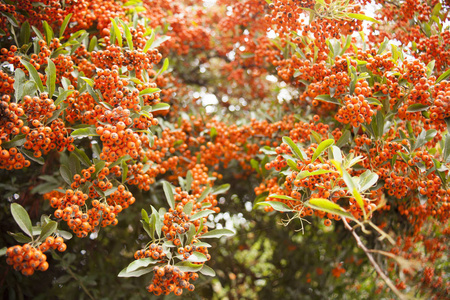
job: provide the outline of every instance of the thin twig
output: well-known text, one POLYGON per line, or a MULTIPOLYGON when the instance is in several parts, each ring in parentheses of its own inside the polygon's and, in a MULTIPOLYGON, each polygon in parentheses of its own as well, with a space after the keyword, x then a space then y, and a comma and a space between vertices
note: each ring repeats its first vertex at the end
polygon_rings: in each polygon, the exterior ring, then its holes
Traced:
POLYGON ((57 253, 53 251, 54 256, 60 261, 63 267, 67 273, 73 277, 79 284, 79 285, 88 296, 91 300, 95 300, 95 299, 91 294, 75 273, 66 265, 62 259, 57 253))
POLYGON ((344 224, 347 229, 351 232, 355 239, 357 243, 357 246, 363 250, 371 263, 379 275, 385 282, 389 287, 399 298, 399 299, 404 300, 408 299, 407 297, 398 290, 394 284, 390 279, 383 271, 374 258, 367 247, 363 244, 359 236, 355 231, 348 223, 345 218, 342 218, 344 224))

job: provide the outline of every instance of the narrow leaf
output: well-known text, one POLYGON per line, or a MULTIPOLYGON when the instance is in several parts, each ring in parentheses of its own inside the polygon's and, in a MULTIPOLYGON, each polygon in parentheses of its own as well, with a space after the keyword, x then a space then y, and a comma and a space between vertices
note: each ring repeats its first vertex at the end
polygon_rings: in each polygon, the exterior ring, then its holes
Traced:
POLYGON ((169 206, 173 209, 175 209, 175 201, 172 186, 169 182, 165 181, 163 181, 163 187, 167 202, 168 202, 169 206))

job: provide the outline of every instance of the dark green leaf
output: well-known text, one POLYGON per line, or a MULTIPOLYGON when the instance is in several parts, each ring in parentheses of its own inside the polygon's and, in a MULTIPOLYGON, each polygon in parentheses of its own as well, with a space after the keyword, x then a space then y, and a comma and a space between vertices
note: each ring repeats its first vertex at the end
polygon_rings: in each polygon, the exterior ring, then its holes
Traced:
POLYGON ((166 199, 169 205, 172 209, 175 209, 175 201, 172 186, 169 182, 165 181, 163 181, 163 185, 164 193, 166 197, 166 199))
POLYGON ((71 13, 67 15, 64 20, 60 28, 59 35, 60 40, 63 37, 64 33, 65 30, 69 22, 72 15, 72 13, 71 13))
POLYGON ((24 233, 31 237, 32 237, 32 225, 31 220, 27 212, 21 205, 16 203, 12 203, 11 206, 11 212, 14 219, 17 224, 21 229, 24 233))
POLYGON ((94 136, 98 136, 98 134, 96 132, 96 128, 93 126, 90 127, 82 128, 74 130, 71 134, 71 136, 78 137, 83 138, 81 137, 94 136))
POLYGON ((42 242, 49 236, 56 232, 58 226, 57 222, 53 221, 51 221, 45 225, 42 229, 40 235, 38 239, 38 241, 42 242))
POLYGON ((436 80, 436 84, 441 82, 441 81, 445 80, 450 77, 450 69, 448 69, 448 70, 444 72, 444 73, 440 75, 438 79, 436 80))
POLYGON ((407 112, 417 112, 424 111, 428 110, 430 106, 424 105, 420 103, 410 105, 407 109, 407 112))
POLYGON ((46 38, 47 45, 50 45, 53 38, 54 34, 52 29, 46 21, 43 21, 43 26, 45 34, 45 38, 46 38))
POLYGON ((48 90, 49 94, 49 98, 52 98, 56 88, 56 67, 52 60, 49 57, 48 60, 48 65, 46 69, 45 69, 47 77, 46 85, 47 85, 48 90))
POLYGON ((33 65, 29 62, 23 59, 20 59, 21 62, 26 68, 29 72, 32 79, 37 85, 38 88, 40 92, 44 92, 44 87, 42 82, 37 71, 33 65))
POLYGON ((334 98, 327 94, 322 94, 324 95, 319 95, 315 97, 315 100, 319 100, 320 101, 332 103, 337 105, 341 105, 338 100, 339 99, 334 98))
POLYGON ((68 185, 71 185, 73 176, 72 175, 68 167, 64 165, 61 165, 60 168, 60 172, 61 176, 68 185))
POLYGON ((298 147, 289 137, 285 136, 282 139, 284 143, 286 143, 290 148, 293 154, 303 161, 305 160, 305 158, 302 153, 298 147))

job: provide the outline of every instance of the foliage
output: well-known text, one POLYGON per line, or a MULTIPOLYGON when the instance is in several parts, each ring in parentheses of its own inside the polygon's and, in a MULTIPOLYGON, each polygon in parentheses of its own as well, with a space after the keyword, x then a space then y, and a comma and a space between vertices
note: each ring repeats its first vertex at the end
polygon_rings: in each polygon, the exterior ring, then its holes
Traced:
POLYGON ((138 0, 0 1, 0 186, 2 194, 0 254, 6 258, 1 261, 0 294, 2 298, 144 299, 150 294, 217 299, 291 298, 296 299, 338 298, 367 299, 384 297, 447 299, 450 295, 448 254, 450 205, 449 171, 450 155, 450 32, 448 27, 450 4, 447 0, 345 0, 248 0, 186 1, 138 0), (373 18, 365 14, 376 8, 373 18))

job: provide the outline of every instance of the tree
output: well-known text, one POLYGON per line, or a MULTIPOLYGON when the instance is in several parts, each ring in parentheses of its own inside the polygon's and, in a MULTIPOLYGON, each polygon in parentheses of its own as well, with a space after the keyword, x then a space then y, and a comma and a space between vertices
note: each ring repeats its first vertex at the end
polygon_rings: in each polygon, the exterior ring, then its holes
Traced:
POLYGON ((390 297, 446 299, 450 296, 448 252, 449 237, 450 87, 448 14, 450 2, 441 0, 348 1, 316 0, 169 1, 148 0, 2 1, 0 7, 0 119, 1 233, 1 297, 6 298, 142 299, 150 295, 182 295, 189 298, 235 299, 276 298, 300 299, 335 298, 369 299, 390 297))

